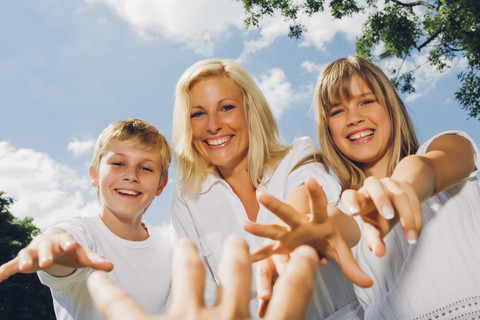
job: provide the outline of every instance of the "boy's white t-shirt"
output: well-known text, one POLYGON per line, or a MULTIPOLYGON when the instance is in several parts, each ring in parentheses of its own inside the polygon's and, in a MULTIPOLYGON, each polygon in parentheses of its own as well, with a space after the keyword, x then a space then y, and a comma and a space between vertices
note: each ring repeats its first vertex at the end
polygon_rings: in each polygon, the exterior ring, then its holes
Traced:
MULTIPOLYGON (((99 215, 87 217, 78 217, 59 222, 53 226, 61 228, 73 236, 76 242, 103 256, 114 264, 114 269, 108 274, 116 284, 130 294, 142 307, 147 313, 156 314, 167 312, 170 300, 171 282, 171 261, 172 238, 169 230, 164 231, 147 225, 149 239, 142 241, 130 241, 120 238, 111 232, 103 222, 99 215)), ((86 280, 93 269, 89 268, 83 268, 66 277, 55 277, 43 271, 38 272, 39 280, 51 289, 57 319, 86 319, 90 320, 99 319, 104 319, 93 304, 86 285, 86 280)))

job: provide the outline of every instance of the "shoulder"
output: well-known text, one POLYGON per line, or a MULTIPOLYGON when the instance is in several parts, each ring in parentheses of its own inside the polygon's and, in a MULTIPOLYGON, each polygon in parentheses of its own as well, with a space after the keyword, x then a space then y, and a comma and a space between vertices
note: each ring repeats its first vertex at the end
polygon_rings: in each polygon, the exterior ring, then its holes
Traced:
POLYGON ((462 150, 470 154, 474 153, 473 154, 473 159, 476 169, 472 174, 476 175, 480 173, 480 152, 478 147, 474 140, 465 132, 457 130, 452 130, 448 131, 442 132, 432 137, 422 144, 415 154, 420 155, 424 155, 433 149, 437 149, 438 151, 439 146, 447 147, 455 152, 462 152, 462 150))

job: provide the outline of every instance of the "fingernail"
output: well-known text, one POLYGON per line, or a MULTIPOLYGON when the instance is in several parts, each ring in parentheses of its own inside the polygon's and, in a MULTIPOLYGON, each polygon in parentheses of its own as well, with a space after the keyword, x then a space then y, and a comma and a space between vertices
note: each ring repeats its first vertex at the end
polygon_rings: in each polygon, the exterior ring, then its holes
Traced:
POLYGON ((358 206, 354 205, 350 205, 349 207, 348 205, 348 210, 350 214, 356 214, 360 211, 359 210, 358 206))
POLYGON ((409 230, 407 233, 407 242, 412 245, 416 244, 417 240, 418 237, 416 232, 413 230, 409 230))
POLYGON ((269 291, 265 289, 266 290, 262 290, 259 294, 259 298, 262 299, 268 297, 269 293, 269 291))
POLYGON ((18 264, 19 264, 19 270, 23 270, 25 265, 26 265, 27 262, 24 260, 20 260, 18 264))
POLYGON ((384 207, 383 205, 382 212, 385 219, 389 220, 393 219, 395 215, 393 209, 392 210, 391 206, 385 205, 384 207))
POLYGON ((74 241, 68 240, 69 241, 65 241, 62 245, 62 249, 65 250, 74 243, 74 241))

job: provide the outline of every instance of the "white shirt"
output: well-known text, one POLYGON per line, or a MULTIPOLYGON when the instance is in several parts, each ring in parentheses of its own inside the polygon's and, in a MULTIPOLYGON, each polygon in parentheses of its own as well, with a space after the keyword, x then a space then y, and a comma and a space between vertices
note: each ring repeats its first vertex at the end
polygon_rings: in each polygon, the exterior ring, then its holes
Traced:
POLYGON ((365 309, 366 319, 465 319, 478 318, 480 314, 480 193, 477 177, 480 166, 480 153, 474 141, 464 132, 451 131, 435 136, 420 147, 417 154, 423 155, 432 141, 439 136, 445 134, 458 134, 468 139, 475 151, 475 159, 476 171, 453 187, 430 198, 422 204, 423 226, 419 239, 415 245, 409 245, 404 236, 400 223, 384 238, 387 248, 386 255, 381 258, 373 256, 363 238, 357 247, 356 258, 363 270, 371 276, 375 283, 372 288, 364 289, 355 287, 358 298, 365 309))
MULTIPOLYGON (((73 218, 63 221, 53 226, 62 229, 72 235, 76 242, 103 256, 114 264, 114 269, 108 274, 116 284, 130 294, 148 313, 155 314, 167 312, 170 299, 171 279, 171 258, 172 236, 167 232, 148 226, 149 238, 143 241, 130 241, 120 238, 113 234, 103 222, 98 214, 94 216, 73 218)), ((93 270, 89 268, 83 268, 66 277, 56 277, 42 271, 37 273, 42 283, 50 287, 54 302, 54 307, 57 319, 68 319, 89 320, 104 319, 97 310, 90 297, 86 284, 86 279, 93 270)))
MULTIPOLYGON (((223 244, 226 237, 231 234, 238 234, 244 237, 252 250, 263 244, 264 239, 252 235, 244 231, 242 227, 242 222, 249 219, 242 203, 225 180, 221 178, 217 172, 212 170, 202 184, 201 191, 193 195, 184 191, 180 184, 176 184, 172 207, 172 223, 178 237, 187 237, 191 239, 198 245, 200 253, 204 258, 207 267, 206 300, 208 305, 213 305, 216 296, 217 275, 223 244)), ((258 189, 263 190, 282 200, 295 188, 301 184, 310 176, 315 178, 324 189, 329 203, 337 204, 341 190, 340 186, 332 176, 328 174, 323 165, 319 163, 309 163, 291 172, 295 165, 309 155, 318 151, 309 137, 305 137, 295 140, 292 149, 281 162, 273 174, 267 174, 267 179, 258 189)), ((354 293, 352 284, 344 277, 336 262, 330 262, 328 266, 320 267, 317 273, 315 294, 307 316, 308 319, 323 319, 345 306, 338 319, 357 319, 357 314, 362 312, 354 293)), ((257 223, 264 224, 272 224, 277 220, 276 216, 261 206, 257 218, 257 223)), ((253 284, 250 307, 251 316, 256 316, 258 307, 255 287, 253 284)))

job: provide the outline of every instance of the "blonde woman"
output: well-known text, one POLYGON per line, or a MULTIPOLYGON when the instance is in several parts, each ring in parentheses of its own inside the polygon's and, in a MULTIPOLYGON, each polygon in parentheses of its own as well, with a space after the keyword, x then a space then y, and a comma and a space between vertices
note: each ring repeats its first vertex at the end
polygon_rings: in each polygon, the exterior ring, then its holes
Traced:
MULTIPOLYGON (((219 282, 217 272, 220 260, 222 244, 229 234, 241 234, 253 249, 264 242, 241 229, 243 221, 248 220, 268 224, 274 223, 276 217, 258 204, 257 191, 264 190, 283 200, 300 188, 307 177, 313 176, 324 188, 329 203, 337 204, 341 186, 327 172, 322 163, 311 161, 318 152, 310 138, 299 138, 291 145, 283 145, 273 114, 265 98, 255 82, 242 66, 231 60, 212 59, 198 62, 186 70, 177 83, 173 120, 173 139, 175 162, 180 178, 175 190, 172 208, 172 222, 178 237, 188 237, 197 244, 207 266, 206 299, 209 304, 213 304, 219 282)), ((334 314, 339 314, 339 318, 344 318, 343 314, 350 314, 352 319, 361 319, 363 315, 353 291, 353 286, 345 277, 337 263, 319 269, 315 285, 315 296, 306 315, 306 319, 322 319, 334 314)), ((336 218, 352 237, 349 241, 356 242, 359 230, 354 220, 344 215, 336 218)), ((253 286, 251 300, 252 315, 257 312, 256 293, 253 286)))

